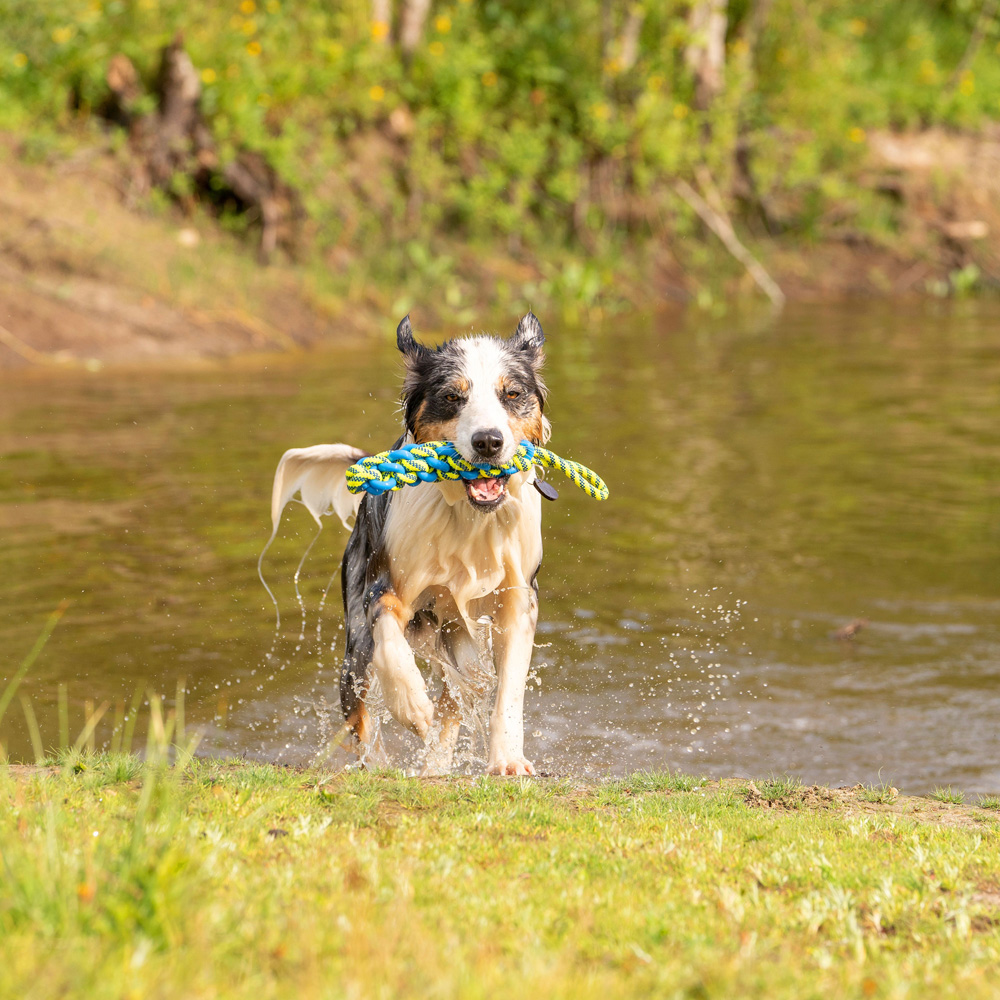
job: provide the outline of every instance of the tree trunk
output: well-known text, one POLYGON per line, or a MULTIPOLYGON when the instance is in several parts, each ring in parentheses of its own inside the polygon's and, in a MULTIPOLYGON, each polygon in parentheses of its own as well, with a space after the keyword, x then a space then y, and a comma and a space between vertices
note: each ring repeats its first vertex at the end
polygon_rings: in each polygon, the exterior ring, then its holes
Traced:
POLYGON ((390 37, 391 20, 392 16, 391 0, 371 0, 371 12, 372 36, 375 40, 384 44, 388 44, 390 37))
POLYGON ((633 4, 630 9, 619 42, 618 59, 622 73, 630 70, 635 64, 638 57, 640 33, 645 17, 645 11, 640 4, 633 4))
POLYGON ((400 47, 404 54, 409 55, 413 53, 422 40, 426 21, 432 0, 404 0, 400 21, 400 47))
POLYGON ((727 24, 727 0, 697 0, 691 8, 688 18, 690 41, 685 51, 685 61, 694 76, 695 88, 695 107, 705 111, 724 87, 725 53, 725 43, 727 24))

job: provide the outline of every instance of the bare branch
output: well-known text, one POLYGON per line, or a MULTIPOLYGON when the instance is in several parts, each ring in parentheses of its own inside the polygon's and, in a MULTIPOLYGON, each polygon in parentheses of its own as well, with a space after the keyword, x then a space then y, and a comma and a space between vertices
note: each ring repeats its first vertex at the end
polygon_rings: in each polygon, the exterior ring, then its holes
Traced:
POLYGON ((707 169, 701 168, 699 182, 706 190, 706 196, 712 205, 684 180, 676 181, 675 188, 677 193, 699 216, 703 221, 719 238, 733 257, 737 259, 769 298, 775 307, 781 309, 787 300, 781 289, 764 268, 739 240, 707 169))

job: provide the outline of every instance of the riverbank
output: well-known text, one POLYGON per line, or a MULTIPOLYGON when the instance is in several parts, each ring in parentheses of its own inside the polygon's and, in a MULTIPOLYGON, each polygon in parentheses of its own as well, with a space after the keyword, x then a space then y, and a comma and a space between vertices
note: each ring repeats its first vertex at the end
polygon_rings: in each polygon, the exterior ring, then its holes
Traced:
MULTIPOLYGON (((372 262, 346 260, 338 271, 323 260, 280 257, 263 266, 246 242, 205 213, 186 214, 166 202, 128 204, 121 196, 127 170, 120 157, 94 138, 52 148, 45 162, 28 162, 22 142, 9 135, 0 141, 0 202, 6 226, 0 246, 0 368, 161 364, 273 351, 285 352, 385 335, 394 316, 413 309, 425 334, 451 335, 460 323, 500 330, 529 303, 573 324, 597 321, 618 310, 701 308, 716 314, 735 299, 760 296, 749 277, 710 234, 698 246, 705 267, 688 271, 666 268, 639 254, 622 256, 613 270, 570 256, 559 265, 525 256, 507 259, 494 247, 472 247, 456 241, 447 246, 449 267, 461 265, 464 291, 457 307, 448 291, 451 271, 429 280, 419 295, 411 285, 391 286, 381 282, 372 262), (593 283, 593 295, 552 280, 557 273, 593 283)), ((954 249, 973 242, 981 255, 996 256, 985 233, 1000 233, 1000 219, 989 214, 1000 198, 990 199, 992 141, 937 135, 884 141, 884 164, 923 206, 921 217, 912 219, 906 243, 881 248, 865 240, 832 240, 809 246, 775 239, 756 247, 789 301, 841 301, 853 298, 942 296, 970 293, 984 275, 954 249), (956 173, 970 168, 983 183, 942 188, 941 161, 956 173), (949 194, 936 209, 924 196, 934 182, 949 194), (963 191, 981 204, 964 206, 963 191), (939 254, 942 241, 952 249, 939 254)))
POLYGON ((5 959, 0 965, 0 993, 23 997, 305 997, 406 995, 677 996, 991 996, 1000 957, 1000 825, 994 801, 966 807, 904 796, 888 788, 803 788, 788 780, 704 782, 681 775, 645 774, 589 785, 566 780, 410 779, 394 773, 331 773, 228 761, 192 760, 170 770, 123 755, 64 759, 49 768, 0 767, 0 842, 7 888, 0 912, 5 959))

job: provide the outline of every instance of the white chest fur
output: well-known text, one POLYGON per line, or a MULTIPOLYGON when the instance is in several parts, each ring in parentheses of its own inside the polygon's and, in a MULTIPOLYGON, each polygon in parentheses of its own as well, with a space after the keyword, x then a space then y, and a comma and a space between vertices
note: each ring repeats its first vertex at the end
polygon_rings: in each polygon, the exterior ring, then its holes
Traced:
POLYGON ((421 595, 430 588, 447 588, 463 616, 468 616, 468 603, 483 598, 502 587, 527 587, 541 560, 541 498, 532 485, 533 471, 512 476, 508 481, 509 499, 495 512, 487 514, 473 509, 467 501, 464 484, 452 482, 426 484, 404 490, 392 500, 386 526, 386 547, 390 561, 390 579, 397 595, 407 607, 419 606, 421 595))

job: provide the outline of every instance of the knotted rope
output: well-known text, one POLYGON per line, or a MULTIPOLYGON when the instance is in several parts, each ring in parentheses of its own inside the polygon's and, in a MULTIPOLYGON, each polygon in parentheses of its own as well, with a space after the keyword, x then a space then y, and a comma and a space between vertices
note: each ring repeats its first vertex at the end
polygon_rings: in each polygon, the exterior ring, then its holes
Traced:
POLYGON ((563 459, 552 452, 523 440, 508 463, 498 466, 472 464, 462 457, 451 442, 407 443, 399 448, 363 458, 346 470, 347 487, 351 493, 367 492, 373 496, 421 482, 433 482, 441 480, 472 480, 480 478, 497 478, 528 471, 534 464, 560 472, 592 499, 605 500, 608 496, 608 487, 596 473, 579 463, 563 459))

